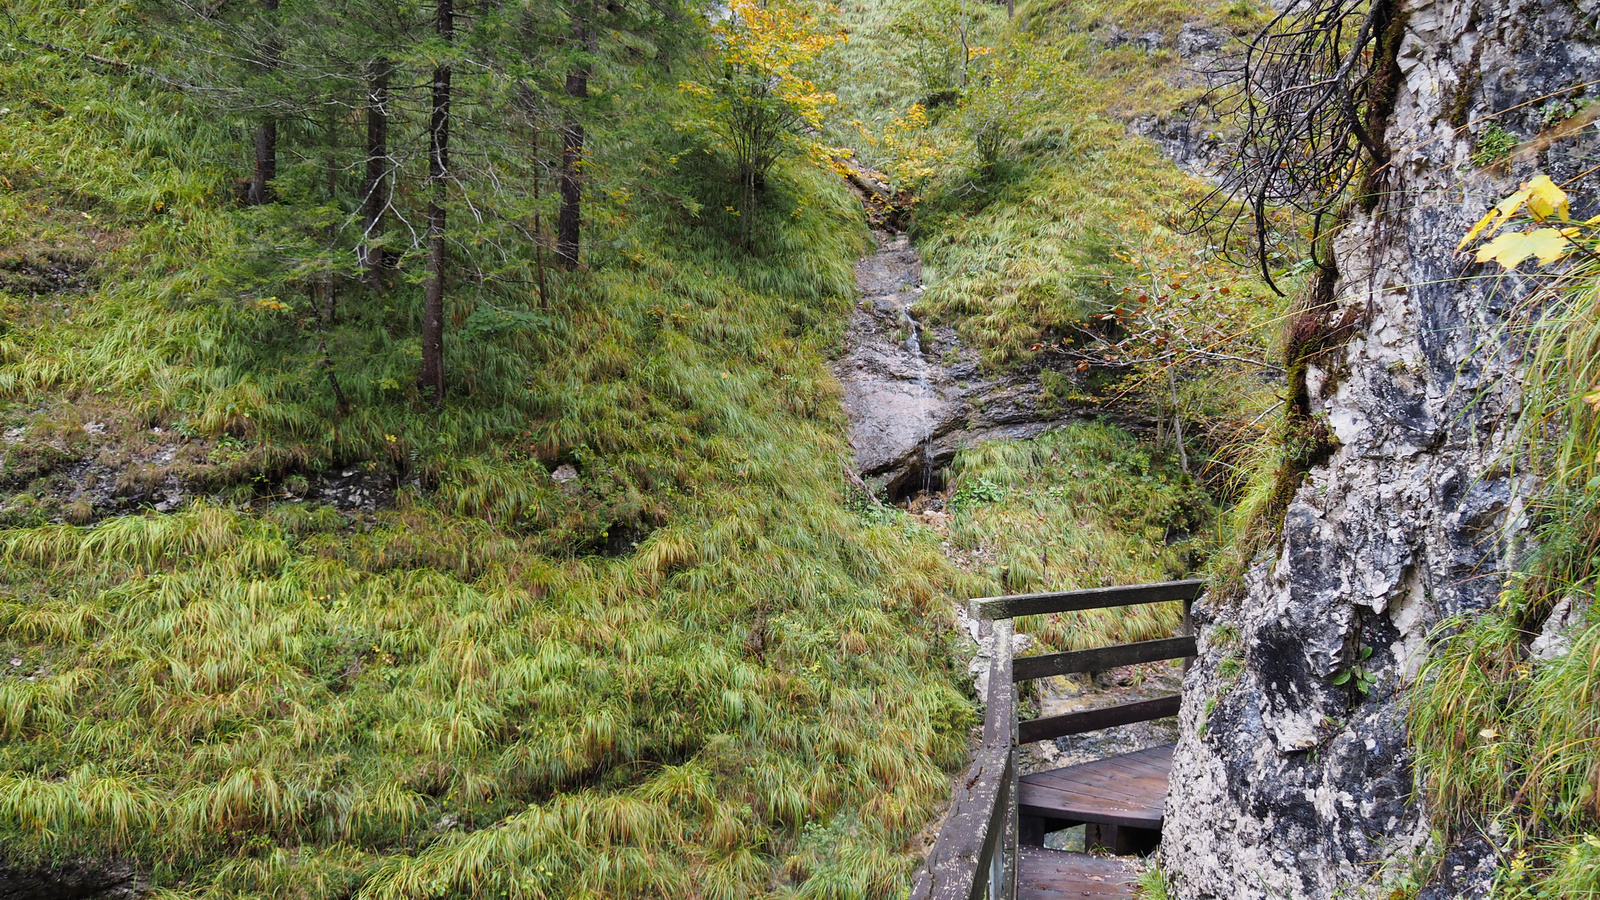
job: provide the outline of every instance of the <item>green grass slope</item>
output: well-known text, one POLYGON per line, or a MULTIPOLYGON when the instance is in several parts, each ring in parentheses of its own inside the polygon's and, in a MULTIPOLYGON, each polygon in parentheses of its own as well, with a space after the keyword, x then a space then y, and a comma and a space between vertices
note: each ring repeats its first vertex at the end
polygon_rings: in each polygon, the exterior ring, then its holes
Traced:
MULTIPOLYGON (((831 178, 794 167, 777 176, 759 253, 744 254, 662 194, 699 188, 673 141, 597 140, 588 271, 554 280, 549 308, 464 286, 452 294, 451 399, 440 413, 413 402, 420 287, 403 282, 384 294, 346 285, 338 322, 320 336, 353 409, 337 415, 310 311, 316 298, 273 278, 253 241, 265 214, 233 206, 228 181, 242 169, 246 130, 118 68, 15 39, 0 51, 0 286, 0 413, 5 425, 6 523, 0 541, 0 855, 13 867, 70 859, 134 861, 161 897, 888 896, 903 888, 923 826, 965 755, 973 708, 946 629, 950 599, 969 589, 927 532, 862 516, 847 504, 842 416, 824 355, 838 343, 864 233, 855 205, 831 178), (72 499, 85 464, 114 478, 117 497, 176 479, 195 500, 166 515, 72 499), (291 500, 324 475, 349 469, 394 486, 393 506, 366 512, 291 500)), ((16 23, 51 43, 138 62, 113 3, 13 5, 16 23)), ((674 84, 641 88, 638 118, 677 103, 674 84)))
MULTIPOLYGON (((233 202, 233 180, 247 168, 250 127, 138 74, 149 48, 130 38, 132 6, 91 0, 79 6, 16 2, 0 61, 0 655, 0 859, 16 867, 79 859, 134 862, 158 896, 307 898, 893 896, 904 891, 929 819, 965 757, 975 710, 948 617, 952 600, 978 594, 1160 579, 1188 572, 1203 549, 1211 504, 1166 451, 1105 425, 971 449, 956 462, 946 522, 877 506, 847 487, 845 425, 827 359, 839 348, 853 295, 852 262, 870 246, 859 208, 834 176, 791 162, 774 172, 749 248, 734 248, 733 187, 691 133, 675 76, 661 73, 606 92, 610 124, 593 131, 585 269, 549 272, 542 302, 528 269, 497 280, 470 224, 451 235, 465 273, 450 285, 449 402, 427 409, 415 392, 422 287, 413 266, 380 287, 340 278, 336 319, 323 319, 315 234, 350 211, 315 199, 329 160, 286 156, 279 177, 286 204, 248 210, 233 202), (351 478, 376 486, 381 503, 318 504, 318 485, 351 478)), ((1013 361, 1111 295, 1094 268, 1126 247, 1102 233, 1117 216, 1186 190, 1176 170, 1105 115, 1061 129, 1114 78, 1154 79, 1142 60, 1062 74, 1070 99, 1010 145, 1017 156, 975 195, 955 118, 926 133, 945 165, 920 222, 935 308, 996 360, 1013 361)), ((1012 24, 977 4, 994 38, 1032 43, 1070 62, 1088 26, 1038 4, 1012 24)), ((1143 638, 1171 631, 1176 614, 1031 623, 1047 647, 1143 638)), ((901 113, 902 87, 865 81, 841 90, 845 110, 901 113)), ((892 54, 879 20, 863 20, 849 54, 892 54)))

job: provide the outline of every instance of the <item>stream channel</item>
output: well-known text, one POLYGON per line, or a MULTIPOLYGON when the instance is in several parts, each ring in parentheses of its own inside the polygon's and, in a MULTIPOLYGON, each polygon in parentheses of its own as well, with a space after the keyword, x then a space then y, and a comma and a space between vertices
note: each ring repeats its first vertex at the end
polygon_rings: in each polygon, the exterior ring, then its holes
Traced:
MULTIPOLYGON (((960 449, 984 440, 1031 438, 1045 431, 1102 415, 1101 409, 1041 410, 1038 366, 999 373, 984 373, 978 354, 961 343, 953 327, 927 325, 917 305, 924 293, 921 257, 905 232, 875 229, 876 252, 859 260, 855 268, 859 297, 848 326, 846 353, 835 363, 834 372, 842 386, 857 470, 868 486, 895 504, 937 510, 936 499, 945 489, 944 469, 960 449)), ((1155 663, 1086 676, 1063 676, 1037 680, 1022 698, 1025 715, 1050 715, 1150 698, 1179 690, 1179 673, 1171 663, 1155 663)), ((1028 745, 1018 761, 1022 772, 1040 771, 1175 741, 1175 719, 1134 724, 1028 745)), ((958 604, 954 616, 973 641, 970 669, 982 698, 994 639, 966 617, 964 604, 958 604)), ((1046 843, 1061 850, 1082 848, 1082 826, 1050 836, 1046 843)), ((1015 635, 1013 651, 1023 655, 1033 646, 1030 635, 1015 635)), ((924 519, 941 534, 949 516, 936 512, 924 519)), ((927 841, 938 831, 934 822, 927 841)))
POLYGON ((1040 401, 1039 364, 998 372, 985 372, 977 351, 962 344, 953 327, 926 324, 917 304, 924 292, 921 258, 905 233, 879 229, 874 232, 877 251, 861 259, 854 268, 860 297, 849 320, 845 355, 835 363, 834 372, 842 386, 858 473, 873 489, 897 502, 943 489, 943 470, 959 449, 986 439, 1028 439, 1048 429, 1104 415, 1101 408, 1045 410, 1040 401))

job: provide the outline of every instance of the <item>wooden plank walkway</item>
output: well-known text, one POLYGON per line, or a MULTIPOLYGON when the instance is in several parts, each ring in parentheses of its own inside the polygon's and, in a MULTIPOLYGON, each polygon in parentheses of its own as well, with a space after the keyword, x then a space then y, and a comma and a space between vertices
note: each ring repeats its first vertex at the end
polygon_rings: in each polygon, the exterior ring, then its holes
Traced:
POLYGON ((1020 814, 1050 820, 1054 830, 1078 824, 1094 823, 1156 831, 1161 829, 1174 744, 1168 744, 1131 753, 1028 775, 1019 778, 1018 801, 1020 814))
POLYGON ((1173 747, 1166 745, 1018 778, 1016 753, 1027 743, 1176 715, 1182 701, 1175 695, 1021 721, 1017 720, 1014 684, 1054 675, 1103 670, 1131 664, 1192 657, 1196 652, 1190 606, 1203 590, 1203 581, 1193 580, 979 599, 970 602, 971 617, 992 631, 995 651, 989 663, 983 740, 977 757, 954 789, 950 813, 913 886, 910 900, 1120 900, 1132 898, 1145 863, 1128 855, 1151 853, 1160 841, 1173 747), (1174 637, 1012 659, 1012 619, 1017 616, 1167 602, 1183 602, 1182 632, 1174 637), (1042 846, 1047 833, 1082 824, 1086 848, 1119 854, 1113 857, 1049 850, 1042 846))
POLYGON ((1052 850, 1036 847, 1020 847, 1018 853, 1016 900, 1121 900, 1134 897, 1134 889, 1142 867, 1136 860, 1100 857, 1087 854, 1052 850))

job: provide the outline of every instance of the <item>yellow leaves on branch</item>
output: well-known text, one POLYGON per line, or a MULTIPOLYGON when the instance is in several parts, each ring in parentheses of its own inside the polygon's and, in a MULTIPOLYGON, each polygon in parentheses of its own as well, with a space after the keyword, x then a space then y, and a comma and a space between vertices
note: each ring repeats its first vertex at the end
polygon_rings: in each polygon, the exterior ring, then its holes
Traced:
POLYGON ((1479 249, 1475 257, 1478 262, 1496 262, 1506 269, 1512 269, 1528 258, 1536 257, 1542 266, 1563 258, 1570 252, 1572 245, 1571 238, 1576 236, 1576 229, 1543 228, 1528 232, 1511 232, 1501 235, 1479 249))
POLYGON ((742 71, 770 76, 773 80, 771 87, 777 98, 793 107, 808 124, 817 124, 823 108, 837 101, 835 95, 820 88, 809 71, 828 48, 844 39, 844 34, 827 31, 820 26, 817 11, 831 11, 831 7, 815 11, 806 4, 789 0, 729 0, 727 15, 712 28, 727 64, 742 71))
MULTIPOLYGON (((1572 252, 1582 229, 1571 221, 1568 195, 1546 175, 1541 174, 1524 183, 1520 190, 1503 199, 1470 229, 1457 247, 1464 251, 1474 240, 1491 238, 1507 222, 1522 214, 1540 224, 1554 221, 1557 225, 1526 231, 1503 233, 1483 245, 1476 251, 1475 260, 1480 263, 1494 261, 1509 271, 1530 258, 1537 258, 1542 266, 1564 258, 1572 252)), ((1588 226, 1600 224, 1600 216, 1581 224, 1588 226)))
POLYGON ((862 123, 856 123, 863 137, 878 151, 880 163, 887 171, 895 188, 913 190, 933 176, 945 161, 948 151, 928 135, 929 120, 925 108, 920 104, 913 104, 904 115, 895 118, 884 125, 879 134, 873 135, 862 123))
POLYGON ((724 48, 729 62, 769 70, 790 70, 815 58, 842 38, 841 34, 827 32, 817 27, 817 15, 801 3, 772 0, 729 0, 726 15, 712 29, 724 48))

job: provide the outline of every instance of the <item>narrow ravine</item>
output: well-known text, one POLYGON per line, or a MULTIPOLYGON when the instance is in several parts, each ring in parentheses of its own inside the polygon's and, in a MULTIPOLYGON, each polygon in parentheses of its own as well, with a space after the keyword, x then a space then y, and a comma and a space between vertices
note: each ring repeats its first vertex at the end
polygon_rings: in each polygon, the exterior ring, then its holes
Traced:
POLYGON ((943 366, 929 360, 922 327, 914 305, 923 290, 921 259, 906 234, 875 230, 876 252, 858 261, 855 270, 860 299, 850 318, 848 352, 836 365, 835 373, 843 386, 857 468, 862 477, 882 479, 882 487, 895 497, 934 489, 933 438, 956 414, 960 396, 943 366))
POLYGON ((876 252, 859 260, 855 269, 859 298, 848 323, 846 354, 835 363, 834 372, 842 386, 857 471, 874 489, 895 502, 943 489, 943 470, 960 449, 983 440, 1031 438, 1049 429, 1105 415, 1103 407, 1042 409, 1037 365, 986 373, 976 352, 962 343, 953 327, 929 324, 918 304, 924 292, 921 257, 905 232, 875 229, 876 252))
MULTIPOLYGON (((1026 440, 1050 429, 1093 417, 1089 409, 1048 417, 1038 412, 1038 370, 1019 370, 984 380, 977 355, 962 347, 952 327, 929 327, 917 305, 924 293, 922 258, 906 233, 875 228, 876 251, 858 261, 855 268, 859 298, 849 321, 847 352, 833 367, 842 386, 857 470, 873 487, 944 535, 951 517, 942 507, 946 489, 944 469, 960 448, 988 439, 1026 440)), ((1028 715, 1050 715, 1144 699, 1177 691, 1180 673, 1173 664, 1139 665, 1090 676, 1061 676, 1035 681, 1021 698, 1028 715)), ((1018 761, 1023 772, 1039 771, 1175 741, 1175 720, 1135 724, 1028 745, 1018 761)), ((995 638, 966 616, 965 602, 956 602, 954 619, 971 640, 969 667, 977 697, 983 697, 995 638)), ((1058 849, 1083 849, 1082 826, 1049 836, 1048 845, 1058 849)), ((1035 644, 1030 634, 1013 635, 1013 653, 1027 654, 1035 644)), ((927 826, 920 840, 927 850, 942 823, 943 811, 927 826)), ((950 552, 951 563, 966 568, 972 563, 950 552)))

